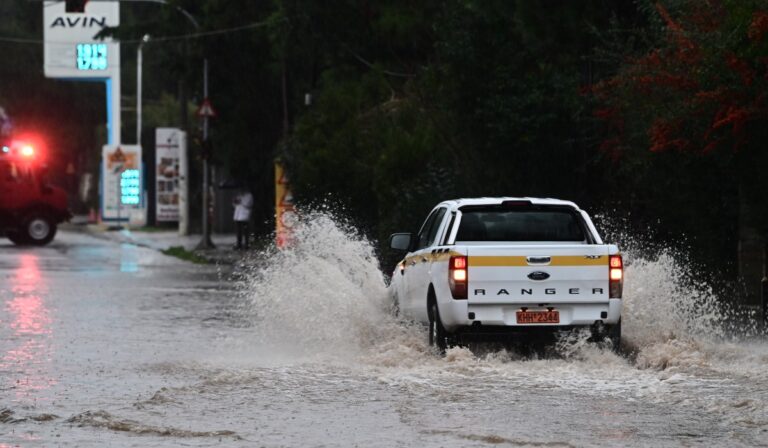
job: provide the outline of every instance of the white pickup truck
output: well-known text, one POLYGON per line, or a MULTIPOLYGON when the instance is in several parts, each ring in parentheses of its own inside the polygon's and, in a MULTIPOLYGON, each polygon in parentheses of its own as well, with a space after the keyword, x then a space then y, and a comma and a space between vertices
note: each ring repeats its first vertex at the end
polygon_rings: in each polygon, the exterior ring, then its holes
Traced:
POLYGON ((623 265, 617 245, 604 244, 589 216, 572 202, 550 199, 504 197, 450 200, 438 204, 430 213, 418 233, 395 233, 390 238, 390 248, 407 252, 393 273, 389 290, 396 307, 403 316, 429 325, 429 342, 441 351, 462 341, 492 335, 513 335, 517 333, 554 333, 559 330, 582 327, 591 329, 594 340, 610 340, 613 349, 618 349, 621 332, 623 265))

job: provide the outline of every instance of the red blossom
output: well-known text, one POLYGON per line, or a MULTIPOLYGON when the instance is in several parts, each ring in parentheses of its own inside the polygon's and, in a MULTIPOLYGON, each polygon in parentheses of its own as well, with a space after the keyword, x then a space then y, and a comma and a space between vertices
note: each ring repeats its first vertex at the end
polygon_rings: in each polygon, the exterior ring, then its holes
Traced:
POLYGON ((760 41, 768 31, 768 13, 764 11, 757 11, 753 14, 751 23, 748 30, 748 37, 753 41, 760 41))
POLYGON ((698 31, 705 32, 711 32, 717 30, 721 25, 725 12, 721 1, 717 0, 708 0, 704 6, 693 10, 690 15, 689 20, 696 28, 698 31))
POLYGON ((734 130, 737 128, 743 129, 744 125, 749 118, 751 114, 746 108, 731 105, 720 110, 716 116, 712 128, 714 130, 733 124, 734 130))
POLYGON ((612 138, 604 140, 600 145, 600 149, 601 151, 609 154, 614 153, 620 143, 620 139, 616 137, 617 138, 612 138))
POLYGON ((593 112, 594 117, 606 120, 610 120, 617 116, 617 110, 611 107, 607 107, 609 108, 598 109, 593 112))
POLYGON ((715 130, 729 126, 731 126, 734 141, 733 150, 737 151, 743 146, 746 140, 746 124, 754 114, 745 107, 740 107, 735 105, 731 105, 721 109, 716 116, 713 124, 711 128, 715 130))
POLYGON ((648 130, 648 134, 651 141, 650 151, 655 152, 660 152, 672 149, 683 151, 689 148, 690 143, 687 139, 681 138, 675 138, 679 130, 679 123, 676 123, 661 119, 656 119, 648 130))
POLYGON ((747 86, 750 86, 754 80, 755 74, 751 67, 743 60, 739 58, 731 52, 730 52, 725 55, 726 62, 729 67, 733 70, 742 78, 742 82, 747 86))
POLYGON ((733 94, 729 90, 729 89, 723 86, 719 86, 713 90, 701 91, 697 92, 695 96, 696 100, 700 102, 721 102, 733 94))
POLYGON ((685 32, 680 24, 673 20, 667 9, 658 1, 655 6, 657 10, 666 23, 668 28, 671 30, 677 44, 680 49, 692 50, 696 50, 696 45, 686 36, 685 32))
POLYGON ((662 64, 662 60, 659 49, 654 49, 649 53, 645 56, 637 60, 636 63, 639 66, 654 67, 660 67, 662 64))
POLYGON ((667 24, 668 28, 675 32, 682 32, 682 27, 676 22, 672 18, 665 6, 663 6, 659 1, 655 5, 656 9, 667 24))
POLYGON ((684 91, 696 90, 698 87, 698 83, 690 77, 664 72, 653 75, 649 74, 641 75, 631 78, 636 88, 642 92, 649 92, 652 88, 661 87, 684 91))
POLYGON ((767 115, 768 94, 763 94, 764 84, 768 79, 768 56, 761 56, 762 51, 755 52, 757 41, 768 39, 768 11, 758 11, 747 18, 749 40, 741 39, 723 49, 721 36, 732 34, 731 22, 724 20, 731 13, 717 0, 688 0, 681 3, 682 9, 676 10, 674 18, 660 0, 654 5, 666 25, 666 40, 657 48, 638 58, 627 58, 620 73, 596 85, 594 97, 604 105, 592 113, 605 124, 608 137, 600 144, 600 150, 616 161, 627 147, 623 130, 623 119, 634 117, 633 108, 640 108, 641 113, 667 110, 671 115, 644 124, 651 152, 695 150, 705 155, 729 143, 735 151, 756 137, 750 124, 767 115))
POLYGON ((721 142, 720 140, 714 140, 707 144, 702 150, 703 153, 706 154, 713 152, 721 142))

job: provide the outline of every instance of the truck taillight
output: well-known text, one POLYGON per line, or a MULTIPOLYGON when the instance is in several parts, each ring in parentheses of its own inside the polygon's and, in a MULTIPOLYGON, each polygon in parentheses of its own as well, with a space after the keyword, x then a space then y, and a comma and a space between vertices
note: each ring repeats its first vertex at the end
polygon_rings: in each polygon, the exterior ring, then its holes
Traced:
POLYGON ((622 298, 623 288, 623 263, 621 255, 609 255, 609 298, 622 298))
POLYGON ((449 285, 453 298, 459 300, 467 300, 468 280, 468 260, 466 256, 452 256, 449 261, 449 267, 448 271, 449 277, 449 285))

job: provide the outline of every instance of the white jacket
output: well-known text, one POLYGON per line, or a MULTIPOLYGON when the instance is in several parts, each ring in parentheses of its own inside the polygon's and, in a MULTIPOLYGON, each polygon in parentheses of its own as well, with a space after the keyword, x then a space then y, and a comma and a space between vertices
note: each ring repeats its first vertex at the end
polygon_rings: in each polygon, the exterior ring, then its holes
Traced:
POLYGON ((236 200, 234 215, 234 221, 249 221, 251 216, 251 211, 253 204, 253 195, 249 192, 239 193, 236 200))

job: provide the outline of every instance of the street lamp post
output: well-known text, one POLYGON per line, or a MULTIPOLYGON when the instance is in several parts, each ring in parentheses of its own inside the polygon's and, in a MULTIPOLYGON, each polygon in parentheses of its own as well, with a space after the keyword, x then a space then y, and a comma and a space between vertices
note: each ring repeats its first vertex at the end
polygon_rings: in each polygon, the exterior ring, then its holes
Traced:
POLYGON ((142 86, 143 66, 143 45, 149 41, 151 35, 145 34, 138 46, 137 53, 137 99, 136 108, 137 112, 136 129, 136 139, 137 145, 141 145, 142 119, 142 92, 143 84, 142 86))
MULTIPOLYGON (((197 247, 199 249, 211 249, 216 247, 211 240, 210 236, 211 232, 209 218, 210 195, 209 194, 209 165, 207 157, 204 157, 203 164, 203 200, 202 223, 203 227, 202 231, 203 235, 201 240, 197 247)), ((155 3, 173 7, 180 13, 185 16, 198 32, 201 27, 194 16, 178 5, 169 4, 167 0, 131 0, 129 1, 140 2, 155 3)), ((204 57, 204 98, 208 98, 208 60, 204 57)), ((203 122, 203 134, 204 145, 207 145, 208 137, 208 118, 206 115, 203 122)), ((137 131, 137 141, 140 141, 140 127, 137 131)), ((140 43, 138 56, 141 57, 141 45, 140 43)), ((186 110, 186 104, 182 104, 183 110, 186 110)), ((138 113, 140 114, 140 106, 137 104, 138 113)), ((145 35, 143 44, 149 36, 145 35)), ((140 62, 138 70, 140 70, 141 64, 140 62)))
MULTIPOLYGON (((215 247, 210 237, 211 232, 209 219, 210 215, 210 195, 209 164, 208 160, 210 156, 208 153, 209 123, 209 113, 203 114, 203 146, 204 150, 203 161, 203 191, 202 236, 201 241, 197 244, 197 249, 211 249, 215 247)), ((203 93, 204 101, 208 101, 208 61, 206 57, 204 60, 203 81, 203 93)))

